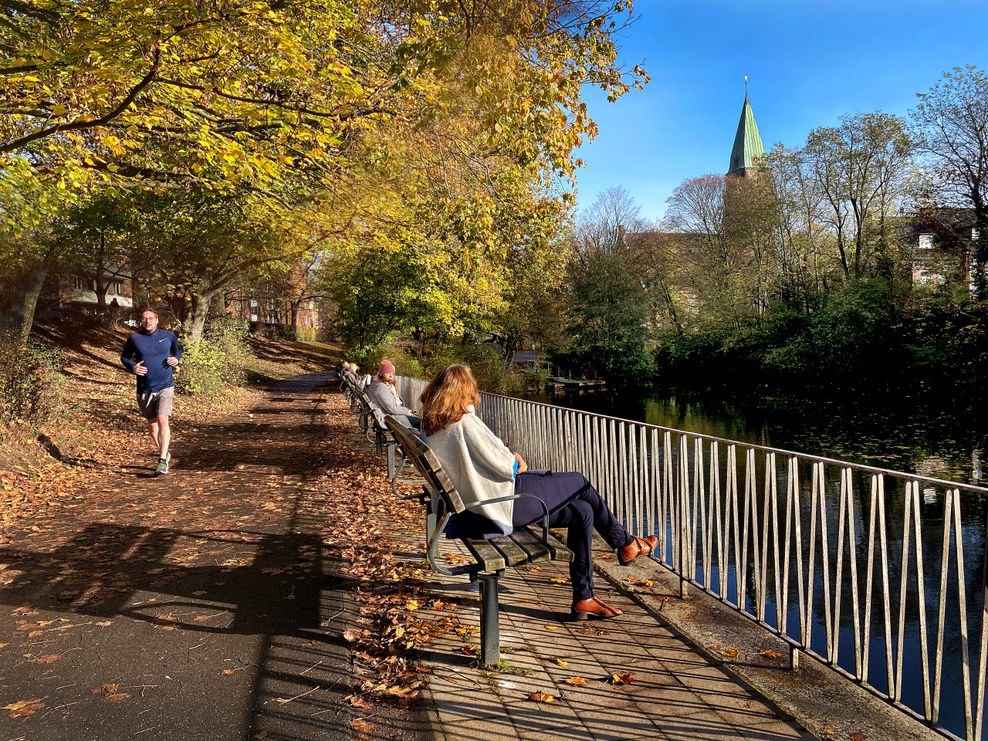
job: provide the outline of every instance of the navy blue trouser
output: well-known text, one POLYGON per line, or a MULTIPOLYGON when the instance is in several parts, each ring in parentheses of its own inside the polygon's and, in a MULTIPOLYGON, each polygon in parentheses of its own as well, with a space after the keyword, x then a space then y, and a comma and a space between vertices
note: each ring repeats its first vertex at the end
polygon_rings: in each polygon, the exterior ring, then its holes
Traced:
MULTIPOLYGON (((583 474, 577 472, 522 473, 515 478, 515 493, 529 494, 542 500, 549 509, 549 527, 566 527, 568 531, 567 543, 574 557, 569 567, 574 601, 586 599, 594 596, 592 580, 592 530, 596 530, 611 548, 616 549, 629 544, 632 539, 622 524, 616 519, 600 496, 583 474)), ((540 522, 543 515, 542 507, 533 499, 526 497, 513 501, 513 526, 518 527, 540 522)))

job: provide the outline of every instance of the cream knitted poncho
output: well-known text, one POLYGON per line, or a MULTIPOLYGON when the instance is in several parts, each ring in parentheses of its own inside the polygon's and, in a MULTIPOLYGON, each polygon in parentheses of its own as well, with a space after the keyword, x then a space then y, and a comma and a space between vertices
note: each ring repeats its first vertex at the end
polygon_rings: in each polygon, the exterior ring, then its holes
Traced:
MULTIPOLYGON (((461 419, 433 435, 425 438, 427 443, 434 452, 466 505, 514 494, 514 478, 515 458, 513 452, 476 416, 472 404, 461 419)), ((472 510, 492 521, 501 534, 508 535, 512 532, 513 501, 504 501, 472 510)))

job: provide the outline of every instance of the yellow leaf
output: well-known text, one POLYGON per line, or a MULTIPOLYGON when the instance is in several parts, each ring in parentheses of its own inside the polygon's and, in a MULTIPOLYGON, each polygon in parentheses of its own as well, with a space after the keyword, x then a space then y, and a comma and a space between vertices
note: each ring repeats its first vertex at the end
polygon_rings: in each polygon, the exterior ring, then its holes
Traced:
POLYGON ((560 658, 556 658, 555 661, 556 664, 561 667, 566 667, 570 663, 566 660, 560 658))
POLYGON ((563 680, 568 685, 581 687, 585 686, 589 683, 585 678, 578 676, 574 676, 563 680))
POLYGON ((356 719, 352 721, 352 726, 356 731, 368 734, 372 733, 375 727, 373 724, 361 719, 356 719))
POLYGON ((740 656, 740 652, 738 648, 734 646, 729 646, 729 647, 722 649, 721 652, 724 656, 731 659, 735 659, 740 656))
POLYGON ((45 707, 44 703, 39 700, 19 700, 19 701, 9 704, 0 709, 5 710, 9 718, 26 717, 34 715, 36 711, 45 707))
POLYGON ((612 685, 621 685, 630 684, 635 681, 635 676, 629 673, 623 674, 613 673, 609 680, 612 685))

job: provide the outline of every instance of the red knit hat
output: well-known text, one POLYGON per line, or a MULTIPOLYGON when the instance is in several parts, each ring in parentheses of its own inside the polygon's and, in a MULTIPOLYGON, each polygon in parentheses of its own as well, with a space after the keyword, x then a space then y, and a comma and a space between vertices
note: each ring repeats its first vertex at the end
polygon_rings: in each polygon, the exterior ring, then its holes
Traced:
POLYGON ((393 363, 387 359, 383 359, 380 364, 378 371, 378 375, 382 376, 387 373, 395 373, 395 367, 393 363))

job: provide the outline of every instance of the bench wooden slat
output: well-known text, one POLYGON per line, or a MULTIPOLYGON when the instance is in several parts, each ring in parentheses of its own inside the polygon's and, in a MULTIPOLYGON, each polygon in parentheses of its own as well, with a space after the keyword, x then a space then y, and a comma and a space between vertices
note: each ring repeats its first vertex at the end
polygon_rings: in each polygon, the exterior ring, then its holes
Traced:
POLYGON ((561 545, 556 545, 551 542, 543 543, 540 536, 541 532, 537 535, 527 528, 522 528, 513 532, 511 537, 517 545, 528 553, 530 561, 555 560, 570 562, 574 559, 572 551, 561 545))
POLYGON ((514 537, 514 533, 508 536, 492 539, 492 543, 503 555, 508 566, 516 566, 531 562, 532 559, 535 554, 526 549, 519 546, 514 537))
POLYGON ((489 540, 480 538, 463 539, 463 542, 477 561, 483 571, 499 571, 505 569, 507 566, 505 558, 502 554, 489 540))

